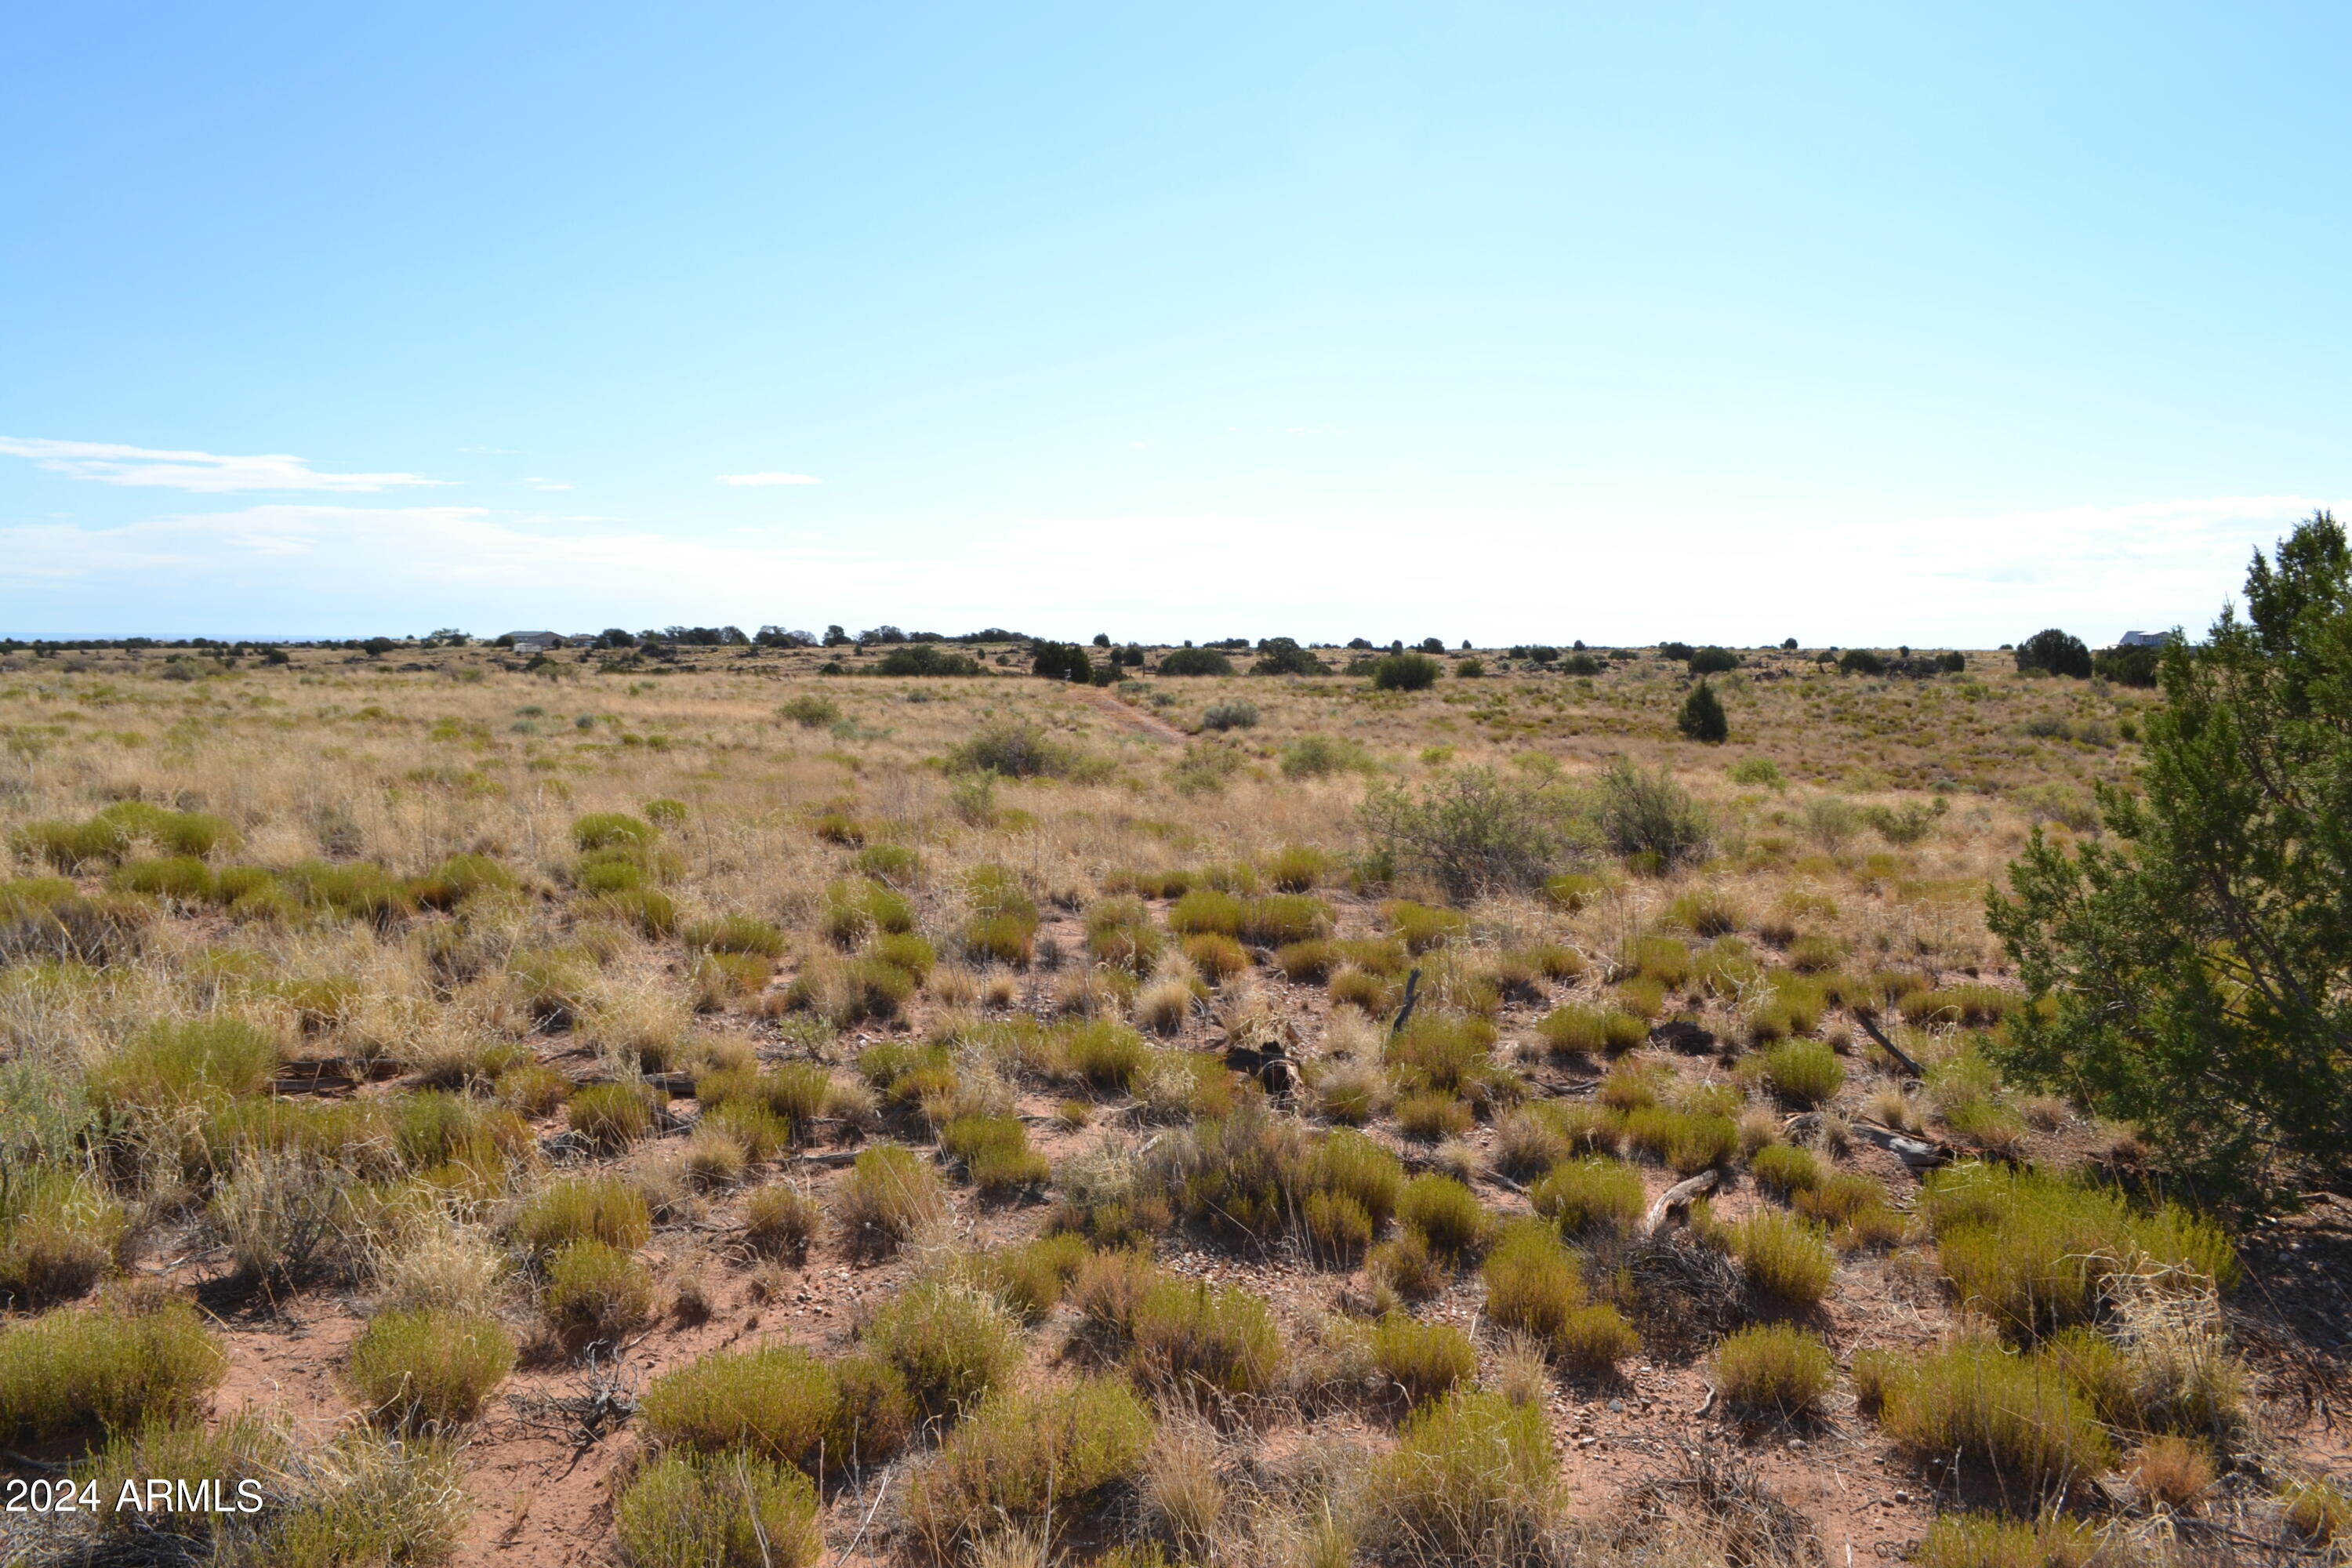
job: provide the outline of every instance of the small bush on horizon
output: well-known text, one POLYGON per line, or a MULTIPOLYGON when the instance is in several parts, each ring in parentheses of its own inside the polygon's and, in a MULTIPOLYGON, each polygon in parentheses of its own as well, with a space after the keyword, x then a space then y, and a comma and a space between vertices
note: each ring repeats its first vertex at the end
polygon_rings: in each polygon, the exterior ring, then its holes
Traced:
POLYGON ((1237 700, 1211 705, 1202 711, 1202 729, 1219 731, 1256 727, 1260 722, 1261 711, 1255 703, 1244 700, 1237 700))
POLYGON ((1423 691, 1434 685, 1443 669, 1437 660, 1422 653, 1391 654, 1376 661, 1371 671, 1371 683, 1377 690, 1423 691))
POLYGON ((1070 773, 1078 763, 1074 749, 1052 738, 1037 724, 995 721, 984 726, 969 740, 951 750, 947 758, 950 771, 959 773, 991 773, 1009 778, 1056 777, 1070 773))
POLYGON ((1321 778, 1338 773, 1353 771, 1370 772, 1377 764, 1360 742, 1349 738, 1335 738, 1318 733, 1304 735, 1284 745, 1280 754, 1280 769, 1286 779, 1321 778))
POLYGON ((1171 650, 1162 658, 1155 673, 1170 676, 1233 676, 1235 672, 1231 660, 1222 652, 1208 648, 1186 647, 1171 650))

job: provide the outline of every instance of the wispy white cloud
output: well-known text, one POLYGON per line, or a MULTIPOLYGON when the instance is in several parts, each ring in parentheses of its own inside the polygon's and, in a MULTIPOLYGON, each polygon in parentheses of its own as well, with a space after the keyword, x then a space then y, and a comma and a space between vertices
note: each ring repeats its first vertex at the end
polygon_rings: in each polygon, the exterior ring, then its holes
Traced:
POLYGON ((425 486, 441 482, 409 473, 327 473, 311 469, 305 459, 290 455, 226 456, 193 450, 150 449, 119 444, 0 437, 0 453, 34 459, 44 469, 118 486, 165 488, 209 493, 264 490, 373 492, 398 487, 425 486))
POLYGON ((761 472, 718 476, 718 482, 733 487, 758 487, 819 484, 821 480, 812 476, 779 471, 761 472))
POLYGON ((950 631, 998 623, 1049 635, 1387 637, 1637 643, 1684 640, 1987 647, 2056 624, 2102 644, 2126 629, 2202 628, 2242 581, 2246 560, 2327 501, 2283 495, 2210 498, 1889 521, 1867 528, 1566 503, 1534 520, 1522 512, 1326 521, 1236 512, 1034 517, 982 530, 893 531, 886 548, 874 530, 664 531, 625 520, 462 507, 286 502, 100 527, 72 520, 0 524, 0 624, 32 629, 349 632, 401 625, 894 622, 950 631), (1234 570, 1232 541, 1247 541, 1249 571, 1234 570))
POLYGON ((535 490, 547 491, 564 491, 576 488, 572 482, 556 480, 539 477, 525 477, 524 483, 535 490))

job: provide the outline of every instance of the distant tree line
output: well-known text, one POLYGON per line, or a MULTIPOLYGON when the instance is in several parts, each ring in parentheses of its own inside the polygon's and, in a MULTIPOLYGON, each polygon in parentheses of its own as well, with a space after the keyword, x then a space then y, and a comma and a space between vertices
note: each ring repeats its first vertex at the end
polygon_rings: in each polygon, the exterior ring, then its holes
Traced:
MULTIPOLYGON (((737 626, 673 626, 635 631, 609 626, 590 639, 591 648, 671 660, 680 648, 900 650, 941 645, 1025 647, 1033 673, 1050 679, 1108 683, 1148 664, 1143 647, 1097 632, 1089 644, 1055 642, 996 626, 953 636, 884 624, 854 634, 833 623, 821 634, 769 623, 749 635, 737 626)), ((27 651, 43 658, 64 652, 163 650, 287 662, 286 647, 343 649, 378 658, 405 645, 427 648, 473 646, 478 641, 459 628, 440 628, 420 637, 309 639, 121 638, 26 639, 0 636, 0 653, 27 651)), ((2139 688, 2157 684, 2161 648, 2147 645, 2091 650, 2080 637, 2053 626, 2005 648, 2021 672, 2066 679, 2103 679, 2139 688)), ((1273 635, 1184 643, 1161 657, 1153 673, 1173 676, 1236 674, 1233 655, 1254 652, 1247 673, 1265 676, 1330 674, 1333 667, 1313 650, 1321 646, 1273 635)), ((1918 652, 1906 645, 1894 650, 1828 647, 1811 657, 1845 675, 1918 679, 1966 672, 1968 658, 1958 651, 1918 652)), ((1448 652, 1443 638, 1376 642, 1360 636, 1346 642, 1345 674, 1386 679, 1392 688, 1420 689, 1422 666, 1389 663, 1402 657, 1433 660, 1448 652)), ((1574 676, 1596 676, 1611 662, 1640 659, 1640 650, 1622 647, 1595 652, 1579 638, 1566 649, 1545 644, 1512 644, 1503 654, 1510 661, 1574 676)), ((1669 640, 1654 645, 1654 656, 1702 678, 1740 669, 1748 656, 1728 647, 1669 640)), ((877 673, 979 673, 981 663, 964 655, 889 660, 866 668, 877 673)), ((1485 675, 1484 660, 1463 658, 1455 674, 1485 675)), ((478 645, 511 648, 512 633, 478 645)), ((1797 650, 1793 637, 1778 645, 1783 652, 1797 650)))

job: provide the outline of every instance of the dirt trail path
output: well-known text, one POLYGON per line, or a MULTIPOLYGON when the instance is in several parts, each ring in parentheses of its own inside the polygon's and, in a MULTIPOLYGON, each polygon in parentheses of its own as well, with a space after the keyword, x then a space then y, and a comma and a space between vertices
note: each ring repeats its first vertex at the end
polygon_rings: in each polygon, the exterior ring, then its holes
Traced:
POLYGON ((1085 703, 1103 711, 1129 731, 1160 739, 1181 742, 1189 739, 1185 733, 1155 715, 1125 703, 1103 689, 1083 685, 1070 687, 1071 694, 1085 703))

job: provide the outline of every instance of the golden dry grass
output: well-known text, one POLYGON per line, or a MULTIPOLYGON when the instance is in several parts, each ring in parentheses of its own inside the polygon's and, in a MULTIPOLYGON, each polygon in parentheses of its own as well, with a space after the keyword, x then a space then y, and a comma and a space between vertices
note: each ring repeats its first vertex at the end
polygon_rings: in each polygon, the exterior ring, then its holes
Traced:
MULTIPOLYGON (((68 1334, 99 1279, 225 1248, 277 1298, 356 1291, 387 1326, 364 1359, 372 1404, 406 1398, 429 1322, 544 1326, 551 1360, 639 1346, 675 1378, 688 1344, 817 1331, 797 1305, 853 1278, 880 1286, 827 1325, 825 1414, 793 1411, 789 1441, 655 1401, 672 1440, 585 1530, 599 1551, 729 1550, 765 1533, 796 1559, 874 1500, 870 1476, 818 1497, 774 1460, 913 1448, 901 1540, 982 1558, 1054 1559, 1076 1520, 1144 1561, 1545 1560, 1567 1540, 1541 1401, 1670 1350, 1653 1315, 1676 1287, 1633 1234, 1649 1201, 1675 1175, 1713 1169, 1733 1265, 1675 1241, 1713 1302, 1678 1376, 1744 1311, 1790 1312, 1900 1274, 1907 1310, 1957 1324, 1966 1290, 1937 1297, 1938 1273, 1843 1120, 1864 1115, 2001 1154, 2072 1155, 2067 1108, 2011 1095, 1970 1043, 2015 987, 1981 920, 1981 895, 2037 822, 2084 834, 2088 786, 2126 768, 2142 693, 2016 676, 1999 655, 1932 682, 1844 678, 1774 649, 1717 679, 1733 737, 1718 749, 1678 738, 1683 668, 1645 655, 1579 677, 1518 668, 1405 692, 1344 677, 1148 678, 1108 697, 1012 674, 931 680, 816 676, 824 654, 700 650, 613 670, 564 653, 541 676, 486 649, 397 649, 379 659, 318 648, 192 680, 160 679, 161 654, 0 655, 0 1148, 51 1174, 0 1226, 0 1268, 68 1334), (1549 882, 1462 898, 1385 868, 1357 810, 1373 787, 1426 791, 1480 771, 1580 804, 1619 759, 1669 773, 1709 820, 1708 852, 1667 865, 1578 837, 1549 882), (1309 1452, 1331 1411, 1368 1424, 1353 1454, 1271 1475, 1250 1451, 1309 1452), (1931 1070, 1912 1091, 1857 1039, 1865 1005, 1931 1070), (1294 1098, 1225 1069, 1225 1046, 1284 1048, 1294 1098), (977 735, 1042 772, 983 778, 947 765, 977 735), (1703 1024, 1716 1055, 1646 1043, 1656 1020, 1703 1024), (1247 703, 1256 719, 1181 743, 1211 706, 1247 703), (1387 1025, 1417 969, 1417 1024, 1392 1042, 1387 1025), (1801 1156, 1780 1127, 1818 1106, 1801 1156)), ((2175 1427, 2241 1431, 2244 1402, 2205 1294, 2126 1306, 2124 1352, 2175 1427)), ((1895 1373, 1883 1453, 2007 1442, 1957 1393, 1895 1373)), ((2224 1506, 2162 1434, 2084 1430, 2044 1478, 2126 1452, 2174 1506, 2224 1506)), ((1742 1407, 1783 1415, 1822 1399, 1818 1358, 1740 1382, 1742 1407)), ((1981 1361, 2064 1410, 2084 1405, 2050 1364, 1981 1361)), ((420 1420, 464 1421, 504 1364, 493 1354, 420 1420)), ((152 1288, 180 1295, 221 1282, 177 1262, 152 1288)), ((450 1466, 492 1474, 495 1422, 450 1466)))

